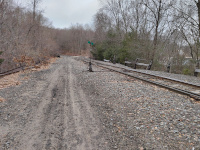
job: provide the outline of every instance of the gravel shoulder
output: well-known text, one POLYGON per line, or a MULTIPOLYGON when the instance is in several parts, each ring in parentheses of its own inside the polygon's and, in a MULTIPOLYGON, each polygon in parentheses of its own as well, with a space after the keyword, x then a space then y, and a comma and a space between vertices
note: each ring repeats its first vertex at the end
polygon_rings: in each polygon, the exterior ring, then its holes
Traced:
MULTIPOLYGON (((145 69, 138 69, 136 70, 144 73, 148 73, 153 75, 157 75, 169 78, 171 78, 184 81, 186 82, 195 84, 200 85, 200 77, 190 76, 189 75, 177 74, 169 73, 161 71, 143 70, 145 69)), ((121 64, 116 64, 100 61, 99 62, 101 63, 108 64, 114 66, 122 67, 125 68, 129 68, 130 70, 130 67, 125 66, 121 64)), ((94 61, 97 61, 98 62, 97 60, 94 61)), ((131 69, 133 69, 132 67, 131 69)))
MULTIPOLYGON (((92 91, 88 94, 96 93, 91 103, 95 106, 101 117, 104 127, 107 132, 111 132, 111 137, 108 139, 111 149, 154 149, 158 150, 163 149, 177 150, 190 149, 200 150, 200 104, 194 101, 190 98, 159 87, 118 74, 93 66, 94 72, 92 73, 86 73, 80 76, 81 85, 87 89, 86 91, 92 91)), ((181 76, 181 78, 185 77, 189 80, 195 79, 192 77, 181 76)), ((199 80, 195 78, 197 82, 199 80)), ((179 79, 177 74, 176 76, 179 79)))
POLYGON ((181 149, 196 150, 200 149, 200 104, 185 96, 133 79, 129 77, 94 66, 92 73, 87 71, 88 64, 84 64, 79 57, 72 57, 62 56, 48 69, 32 73, 22 74, 22 79, 28 76, 27 80, 21 81, 20 85, 14 86, 0 90, 0 96, 6 100, 0 103, 0 149, 34 149, 38 150, 42 149, 85 150, 113 150, 117 149, 122 150, 135 150, 153 149, 157 150, 164 149, 176 150, 181 149))

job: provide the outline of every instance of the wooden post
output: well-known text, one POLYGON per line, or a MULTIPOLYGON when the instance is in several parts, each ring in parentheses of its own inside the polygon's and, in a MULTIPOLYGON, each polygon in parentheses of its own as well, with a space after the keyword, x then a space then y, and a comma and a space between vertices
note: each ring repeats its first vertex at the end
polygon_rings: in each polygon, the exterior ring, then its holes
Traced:
POLYGON ((152 66, 153 62, 152 60, 151 60, 148 67, 147 66, 147 70, 150 70, 152 66))
POLYGON ((193 75, 197 77, 199 72, 200 72, 200 69, 195 69, 194 73, 195 74, 193 75))
POLYGON ((172 63, 168 63, 167 68, 167 72, 169 73, 170 72, 171 64, 172 63))
POLYGON ((134 65, 134 69, 138 68, 137 67, 138 58, 137 58, 134 65))

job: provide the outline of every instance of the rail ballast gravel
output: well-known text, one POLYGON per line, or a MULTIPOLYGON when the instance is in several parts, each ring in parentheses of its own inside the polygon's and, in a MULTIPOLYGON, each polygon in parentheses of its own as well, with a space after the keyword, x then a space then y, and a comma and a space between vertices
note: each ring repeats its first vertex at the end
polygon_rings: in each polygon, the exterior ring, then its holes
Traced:
MULTIPOLYGON (((167 83, 172 85, 172 82, 179 83, 177 84, 182 84, 189 89, 192 88, 196 88, 196 92, 198 90, 200 90, 200 85, 195 84, 191 83, 187 83, 187 82, 171 78, 163 77, 164 76, 155 75, 147 73, 142 72, 137 70, 126 67, 122 67, 116 66, 113 64, 107 64, 107 63, 94 60, 92 60, 92 64, 96 65, 103 68, 108 69, 112 71, 117 72, 121 74, 129 76, 148 83, 153 84, 160 87, 165 88, 172 91, 177 92, 177 93, 189 96, 192 98, 193 98, 198 101, 200 101, 200 95, 199 93, 195 93, 189 90, 179 88, 168 85, 165 82, 165 84, 158 82, 159 79, 162 83, 163 81, 161 80, 167 80, 171 83, 167 83), (150 77, 150 79, 143 77, 139 77, 138 73, 139 74, 145 75, 150 77), (156 80, 158 81, 152 81, 151 77, 156 77, 156 80), (133 72, 137 73, 137 75, 134 75, 133 72), (119 69, 123 69, 123 71, 119 70, 119 69), (127 74, 127 70, 128 72, 127 74)), ((89 61, 85 59, 82 60, 87 63, 89 62, 89 61)))

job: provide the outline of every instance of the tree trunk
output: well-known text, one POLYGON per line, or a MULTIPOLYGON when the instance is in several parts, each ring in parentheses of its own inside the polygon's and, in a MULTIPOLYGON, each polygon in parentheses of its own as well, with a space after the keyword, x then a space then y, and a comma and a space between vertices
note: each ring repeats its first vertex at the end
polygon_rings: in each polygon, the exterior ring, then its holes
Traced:
POLYGON ((154 60, 157 49, 158 33, 158 28, 159 24, 157 23, 156 23, 155 36, 154 34, 153 46, 152 59, 151 57, 152 61, 154 60))
POLYGON ((159 0, 159 4, 157 13, 157 17, 155 17, 156 21, 155 36, 154 34, 153 46, 152 59, 151 57, 152 63, 154 61, 157 50, 158 40, 158 29, 160 24, 161 14, 162 0, 159 0))
POLYGON ((196 3, 198 11, 198 31, 199 29, 198 34, 198 36, 197 43, 198 41, 197 45, 197 62, 196 66, 198 69, 200 65, 199 62, 199 56, 198 55, 199 55, 200 41, 200 0, 197 1, 199 2, 196 3))
POLYGON ((36 0, 34 0, 33 3, 33 25, 35 22, 36 10, 36 0))

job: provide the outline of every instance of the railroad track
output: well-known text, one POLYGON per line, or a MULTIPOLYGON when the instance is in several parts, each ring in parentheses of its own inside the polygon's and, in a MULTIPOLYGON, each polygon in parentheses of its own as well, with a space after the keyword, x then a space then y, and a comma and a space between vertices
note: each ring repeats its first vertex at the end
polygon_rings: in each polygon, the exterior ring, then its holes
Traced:
POLYGON ((20 70, 24 70, 34 68, 33 66, 28 67, 24 67, 20 66, 22 67, 18 67, 4 72, 0 73, 0 78, 4 77, 4 76, 16 73, 22 71, 20 70))
POLYGON ((1 77, 15 73, 16 73, 22 70, 22 67, 18 67, 13 69, 0 73, 0 77, 1 77))
MULTIPOLYGON (((198 101, 200 101, 200 85, 196 84, 194 84, 179 80, 171 78, 155 75, 149 73, 145 73, 125 66, 118 66, 114 64, 104 62, 95 60, 92 60, 92 64, 103 68, 108 69, 115 72, 129 76, 148 83, 153 84, 160 87, 165 88, 172 91, 176 92, 180 94, 186 95, 191 97, 198 101)), ((89 60, 83 59, 81 60, 87 63, 89 62, 89 60)))

